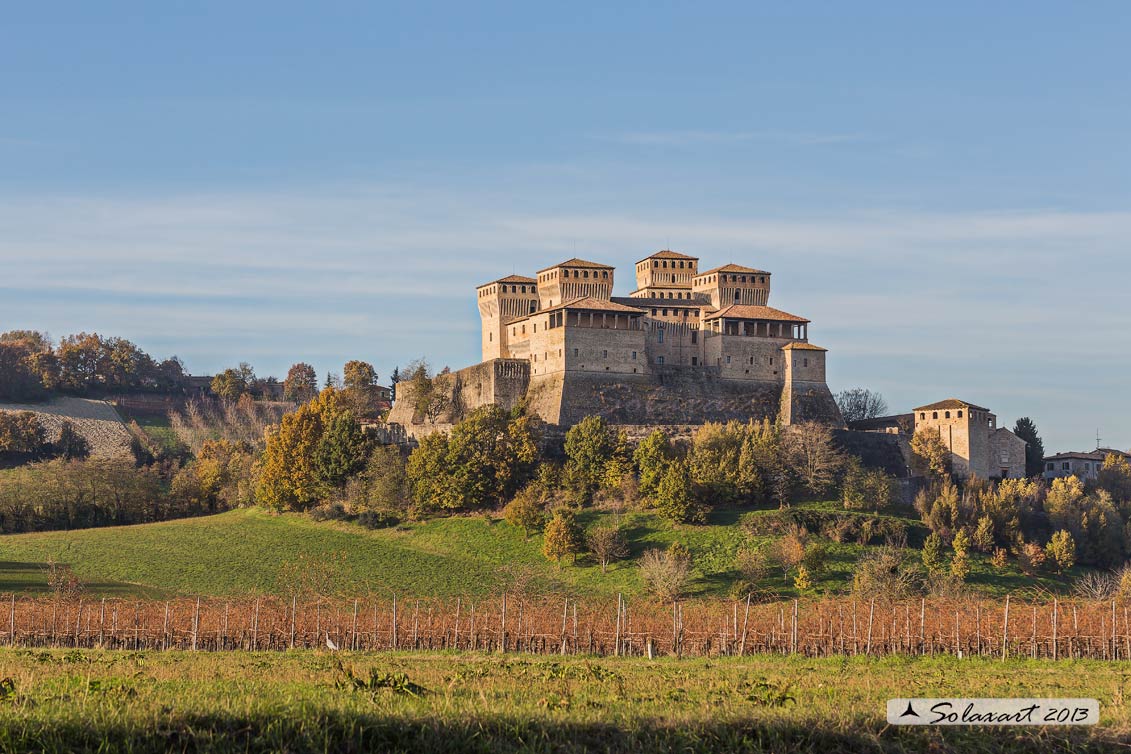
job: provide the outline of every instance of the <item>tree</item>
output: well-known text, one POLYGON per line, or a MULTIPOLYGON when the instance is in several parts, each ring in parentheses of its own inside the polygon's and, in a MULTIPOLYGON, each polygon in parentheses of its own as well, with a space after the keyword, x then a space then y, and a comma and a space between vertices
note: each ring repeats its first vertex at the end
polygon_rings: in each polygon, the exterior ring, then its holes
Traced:
POLYGON ((964 529, 960 529, 956 532, 952 543, 953 555, 950 566, 950 573, 952 577, 960 581, 964 581, 970 570, 969 556, 970 538, 964 529))
POLYGON ((983 515, 978 520, 976 528, 973 537, 973 544, 980 552, 987 553, 991 552, 994 546, 994 528, 992 518, 988 515, 983 515))
POLYGON ((652 432, 643 440, 638 445, 634 453, 634 460, 639 471, 639 493, 646 498, 651 498, 656 494, 661 480, 666 469, 674 454, 669 438, 663 431, 657 429, 652 432))
POLYGON ((881 469, 866 469, 856 457, 849 457, 846 462, 846 470, 842 483, 841 494, 844 507, 851 510, 860 510, 864 509, 879 511, 889 507, 894 496, 894 480, 881 469))
POLYGON ((548 501, 544 490, 536 483, 532 483, 523 488, 504 509, 504 518, 509 525, 523 529, 524 537, 528 540, 532 534, 543 530, 547 522, 546 505, 548 501))
POLYGON ((1041 477, 1044 467, 1044 447, 1036 426, 1032 419, 1028 417, 1021 417, 1016 422, 1012 433, 1027 443, 1025 452, 1027 477, 1041 477))
POLYGON ((59 439, 55 441, 55 452, 67 460, 81 460, 86 458, 90 455, 91 449, 90 444, 84 436, 79 433, 71 421, 65 419, 61 426, 59 439))
POLYGON ((1021 568, 1022 572, 1029 576, 1036 575, 1045 564, 1047 556, 1044 549, 1038 544, 1034 542, 1021 542, 1017 548, 1016 555, 1019 567, 1021 568))
POLYGON ((794 580, 794 587, 799 592, 806 592, 813 588, 813 582, 808 571, 804 565, 800 565, 794 580))
POLYGON ((932 533, 925 539, 921 554, 921 559, 923 564, 929 575, 934 575, 940 573, 943 569, 944 565, 943 550, 943 542, 941 536, 937 533, 932 533))
POLYGON ((304 510, 316 504, 326 491, 324 482, 315 460, 323 429, 322 415, 313 407, 312 402, 299 407, 295 412, 284 416, 279 425, 268 432, 262 459, 262 466, 257 497, 262 503, 276 510, 304 510))
POLYGON ((544 532, 543 554, 550 560, 555 561, 560 566, 562 560, 568 556, 575 560, 576 554, 582 551, 583 537, 581 529, 572 510, 560 506, 546 525, 544 532))
POLYGON ((303 403, 310 401, 316 394, 318 390, 317 383, 317 376, 313 366, 302 361, 291 366, 283 383, 283 396, 285 400, 303 403))
POLYGON ((1046 546, 1045 550, 1047 558, 1055 565, 1056 571, 1059 574, 1066 570, 1071 569, 1075 562, 1075 554, 1076 546, 1070 533, 1065 530, 1060 530, 1053 534, 1046 546))
POLYGON ((37 455, 43 453, 47 448, 46 432, 35 413, 31 412, 0 412, 0 452, 7 452, 37 455))
POLYGON ((671 550, 652 549, 644 553, 639 562, 641 577, 647 590, 662 602, 674 602, 685 592, 690 575, 690 560, 684 554, 671 550))
POLYGON ((620 527, 613 525, 595 527, 587 535, 586 539, 589 551, 596 557, 601 567, 602 573, 606 572, 608 566, 612 561, 627 557, 630 551, 627 541, 620 527))
POLYGON ((332 412, 329 417, 323 416, 323 430, 315 452, 314 465, 321 481, 332 487, 340 488, 344 486, 348 479, 364 469, 368 456, 369 440, 350 410, 332 412))
POLYGON ((915 433, 911 441, 911 447, 913 454, 913 467, 916 474, 923 476, 930 476, 940 480, 950 476, 952 466, 950 449, 945 445, 937 432, 929 429, 924 429, 915 433))
POLYGON ((42 380, 33 365, 33 351, 24 343, 16 341, 0 341, 0 400, 15 401, 28 401, 39 400, 46 397, 47 392, 42 380))
POLYGON ((356 360, 351 360, 346 363, 343 370, 343 384, 346 395, 358 416, 367 417, 374 415, 377 397, 377 385, 378 375, 373 366, 367 362, 356 360))
POLYGON ((244 370, 229 368, 214 376, 210 386, 211 391, 218 396, 226 400, 235 401, 250 390, 250 383, 244 370))
POLYGON ((1131 502, 1131 465, 1123 454, 1109 453, 1106 457, 1097 477, 1097 486, 1111 495, 1114 500, 1123 503, 1131 502))
POLYGON ((836 395, 836 402, 846 423, 885 416, 888 412, 888 405, 882 395, 864 388, 854 388, 842 391, 836 395))
POLYGON ((668 465, 655 496, 656 507, 662 516, 675 523, 703 523, 706 519, 706 510, 693 499, 690 475, 686 462, 677 459, 668 465))
POLYGON ((596 416, 588 416, 567 431, 565 439, 565 450, 566 456, 565 473, 567 485, 577 493, 580 502, 587 505, 592 499, 593 494, 600 487, 604 479, 607 464, 618 450, 618 437, 609 427, 603 418, 596 416))
POLYGON ((435 432, 424 437, 408 459, 407 472, 415 505, 419 511, 452 510, 474 510, 495 507, 514 496, 519 489, 534 477, 540 457, 538 438, 541 432, 540 420, 522 413, 510 414, 497 405, 492 404, 475 410, 465 419, 454 426, 450 433, 435 432))
POLYGON ((843 454, 835 447, 831 427, 814 422, 804 422, 789 428, 784 437, 783 447, 787 463, 794 474, 813 496, 822 496, 833 488, 838 474, 845 462, 843 454))

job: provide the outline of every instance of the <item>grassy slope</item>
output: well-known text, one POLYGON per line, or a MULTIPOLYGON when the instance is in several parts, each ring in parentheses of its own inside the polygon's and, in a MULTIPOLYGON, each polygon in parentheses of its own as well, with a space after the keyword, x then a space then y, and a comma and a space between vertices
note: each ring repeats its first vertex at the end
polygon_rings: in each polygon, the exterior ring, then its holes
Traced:
POLYGON ((4 724, 0 726, 0 751, 386 751, 531 751, 830 752, 1124 751, 1129 743, 1128 678, 1117 664, 1095 661, 956 660, 952 658, 814 658, 770 656, 676 660, 500 657, 477 654, 239 653, 53 651, 0 649, 0 677, 11 679, 12 687, 2 698, 4 724), (884 724, 886 699, 904 697, 1094 697, 1100 699, 1101 723, 1098 727, 1008 727, 900 728, 884 724), (338 660, 366 681, 371 673, 403 673, 422 689, 413 694, 343 685, 338 660))
MULTIPOLYGON (((484 594, 525 572, 542 589, 592 595, 635 594, 643 590, 638 571, 631 562, 614 563, 606 574, 586 560, 559 568, 542 557, 540 536, 528 539, 504 522, 483 517, 450 517, 375 532, 348 523, 316 522, 296 514, 275 516, 258 509, 232 511, 214 516, 138 526, 0 536, 0 591, 45 588, 45 574, 39 565, 51 559, 71 564, 91 592, 155 594, 234 594, 255 591, 289 593, 280 571, 301 555, 309 561, 332 563, 333 586, 344 592, 395 591, 404 594, 447 596, 484 594)), ((751 540, 741 525, 743 519, 771 514, 767 511, 716 510, 707 526, 673 526, 651 513, 630 512, 622 517, 635 557, 647 549, 679 541, 688 546, 694 557, 696 579, 691 589, 698 594, 726 594, 737 575, 733 570, 736 551, 749 541, 768 543, 769 539, 751 540)), ((832 560, 817 589, 843 589, 851 583, 854 562, 866 548, 852 544, 830 544, 832 560)), ((998 593, 1035 584, 1009 569, 1004 575, 991 571, 984 558, 975 557, 970 582, 986 592, 998 593)), ((760 586, 789 594, 791 588, 776 571, 760 586)), ((587 527, 606 521, 611 514, 588 511, 580 518, 587 527)), ((1061 583, 1044 578, 1042 588, 1063 589, 1061 583)))

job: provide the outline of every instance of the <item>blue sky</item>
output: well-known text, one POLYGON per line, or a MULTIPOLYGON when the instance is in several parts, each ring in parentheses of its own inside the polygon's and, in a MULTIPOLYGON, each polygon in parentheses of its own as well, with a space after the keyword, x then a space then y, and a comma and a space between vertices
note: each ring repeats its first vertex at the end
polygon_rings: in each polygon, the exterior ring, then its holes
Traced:
POLYGON ((900 410, 953 395, 994 408, 1004 423, 1032 415, 1051 449, 1089 449, 1099 428, 1106 444, 1131 448, 1127 282, 1131 277, 1131 7, 1125 3, 778 3, 488 3, 10 3, 0 28, 0 327, 127 336, 158 356, 179 354, 193 373, 208 373, 246 359, 262 374, 282 374, 293 361, 309 360, 323 373, 354 357, 373 361, 382 375, 417 356, 457 368, 479 359, 474 285, 513 271, 528 273, 574 255, 618 265, 618 293, 630 291, 632 262, 664 246, 700 256, 704 267, 734 261, 774 271, 773 305, 811 317, 810 339, 828 348, 832 389, 863 385, 880 391, 900 410))

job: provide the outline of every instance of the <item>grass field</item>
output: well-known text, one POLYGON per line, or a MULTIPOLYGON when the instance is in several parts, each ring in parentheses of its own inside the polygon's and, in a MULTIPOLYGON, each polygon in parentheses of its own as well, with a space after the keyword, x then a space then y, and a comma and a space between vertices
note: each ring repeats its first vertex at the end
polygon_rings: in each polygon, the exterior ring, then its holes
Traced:
MULTIPOLYGON (((334 591, 345 594, 381 590, 421 596, 476 596, 503 588, 516 578, 530 578, 533 589, 589 596, 635 595, 644 589, 633 561, 614 563, 605 575, 588 559, 559 568, 542 557, 540 536, 525 539, 522 533, 499 519, 481 516, 440 518, 376 531, 341 522, 317 522, 298 514, 274 515, 258 509, 241 509, 213 516, 136 526, 0 536, 0 591, 46 589, 46 575, 41 565, 49 560, 71 564, 91 593, 155 596, 182 594, 225 595, 255 592, 289 594, 293 587, 287 580, 288 564, 299 558, 334 566, 326 569, 334 591)), ((693 595, 726 595, 737 577, 735 555, 742 546, 769 543, 770 537, 751 537, 742 524, 775 511, 737 511, 715 510, 707 526, 676 526, 649 512, 630 512, 621 517, 635 557, 650 548, 681 542, 692 551, 694 567, 693 595)), ((1071 574, 1060 580, 1023 578, 1013 567, 996 573, 982 556, 974 556, 970 586, 991 596, 1030 587, 1062 592, 1071 574)), ((866 546, 830 543, 830 566, 817 580, 816 589, 842 591, 850 586, 854 565, 866 546)), ((758 586, 789 596, 793 587, 775 570, 758 586)), ((587 510, 580 519, 587 527, 608 521, 611 514, 587 510)), ((813 503, 812 507, 834 508, 836 503, 813 503)))
POLYGON ((537 660, 526 657, 473 654, 183 653, 0 650, 0 751, 276 751, 299 752, 376 751, 624 751, 875 752, 1110 751, 1131 745, 1126 697, 1131 681, 1125 665, 1099 662, 959 660, 948 658, 852 658, 821 660, 770 656, 704 660, 581 659, 537 660), (1101 703, 1101 726, 1090 728, 896 728, 883 722, 886 699, 907 696, 957 696, 1096 697, 1101 703))

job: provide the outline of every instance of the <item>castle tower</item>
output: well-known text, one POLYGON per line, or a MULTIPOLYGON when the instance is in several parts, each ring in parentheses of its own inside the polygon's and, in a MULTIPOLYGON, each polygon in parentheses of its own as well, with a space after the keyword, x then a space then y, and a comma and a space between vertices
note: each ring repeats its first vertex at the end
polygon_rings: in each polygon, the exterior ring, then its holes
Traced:
POLYGON ((614 277, 614 268, 610 266, 574 258, 538 272, 537 289, 541 308, 550 308, 574 300, 587 297, 607 301, 611 299, 614 277))
POLYGON ((914 408, 915 431, 937 432, 940 438, 950 451, 953 471, 958 478, 965 479, 975 475, 985 480, 992 475, 989 464, 990 436, 996 429, 996 416, 986 408, 954 398, 914 408))
POLYGON ((692 291, 708 299, 712 306, 718 309, 733 305, 767 306, 770 290, 770 273, 765 271, 733 264, 729 264, 695 275, 692 280, 692 291))
POLYGON ((637 289, 629 295, 634 298, 688 300, 692 299, 692 280, 698 273, 698 258, 668 250, 662 250, 636 263, 635 268, 637 289))
POLYGON ((535 279, 518 275, 512 275, 477 287, 477 299, 482 325, 482 357, 484 361, 500 358, 510 358, 506 325, 514 320, 525 317, 539 309, 538 285, 535 279))

